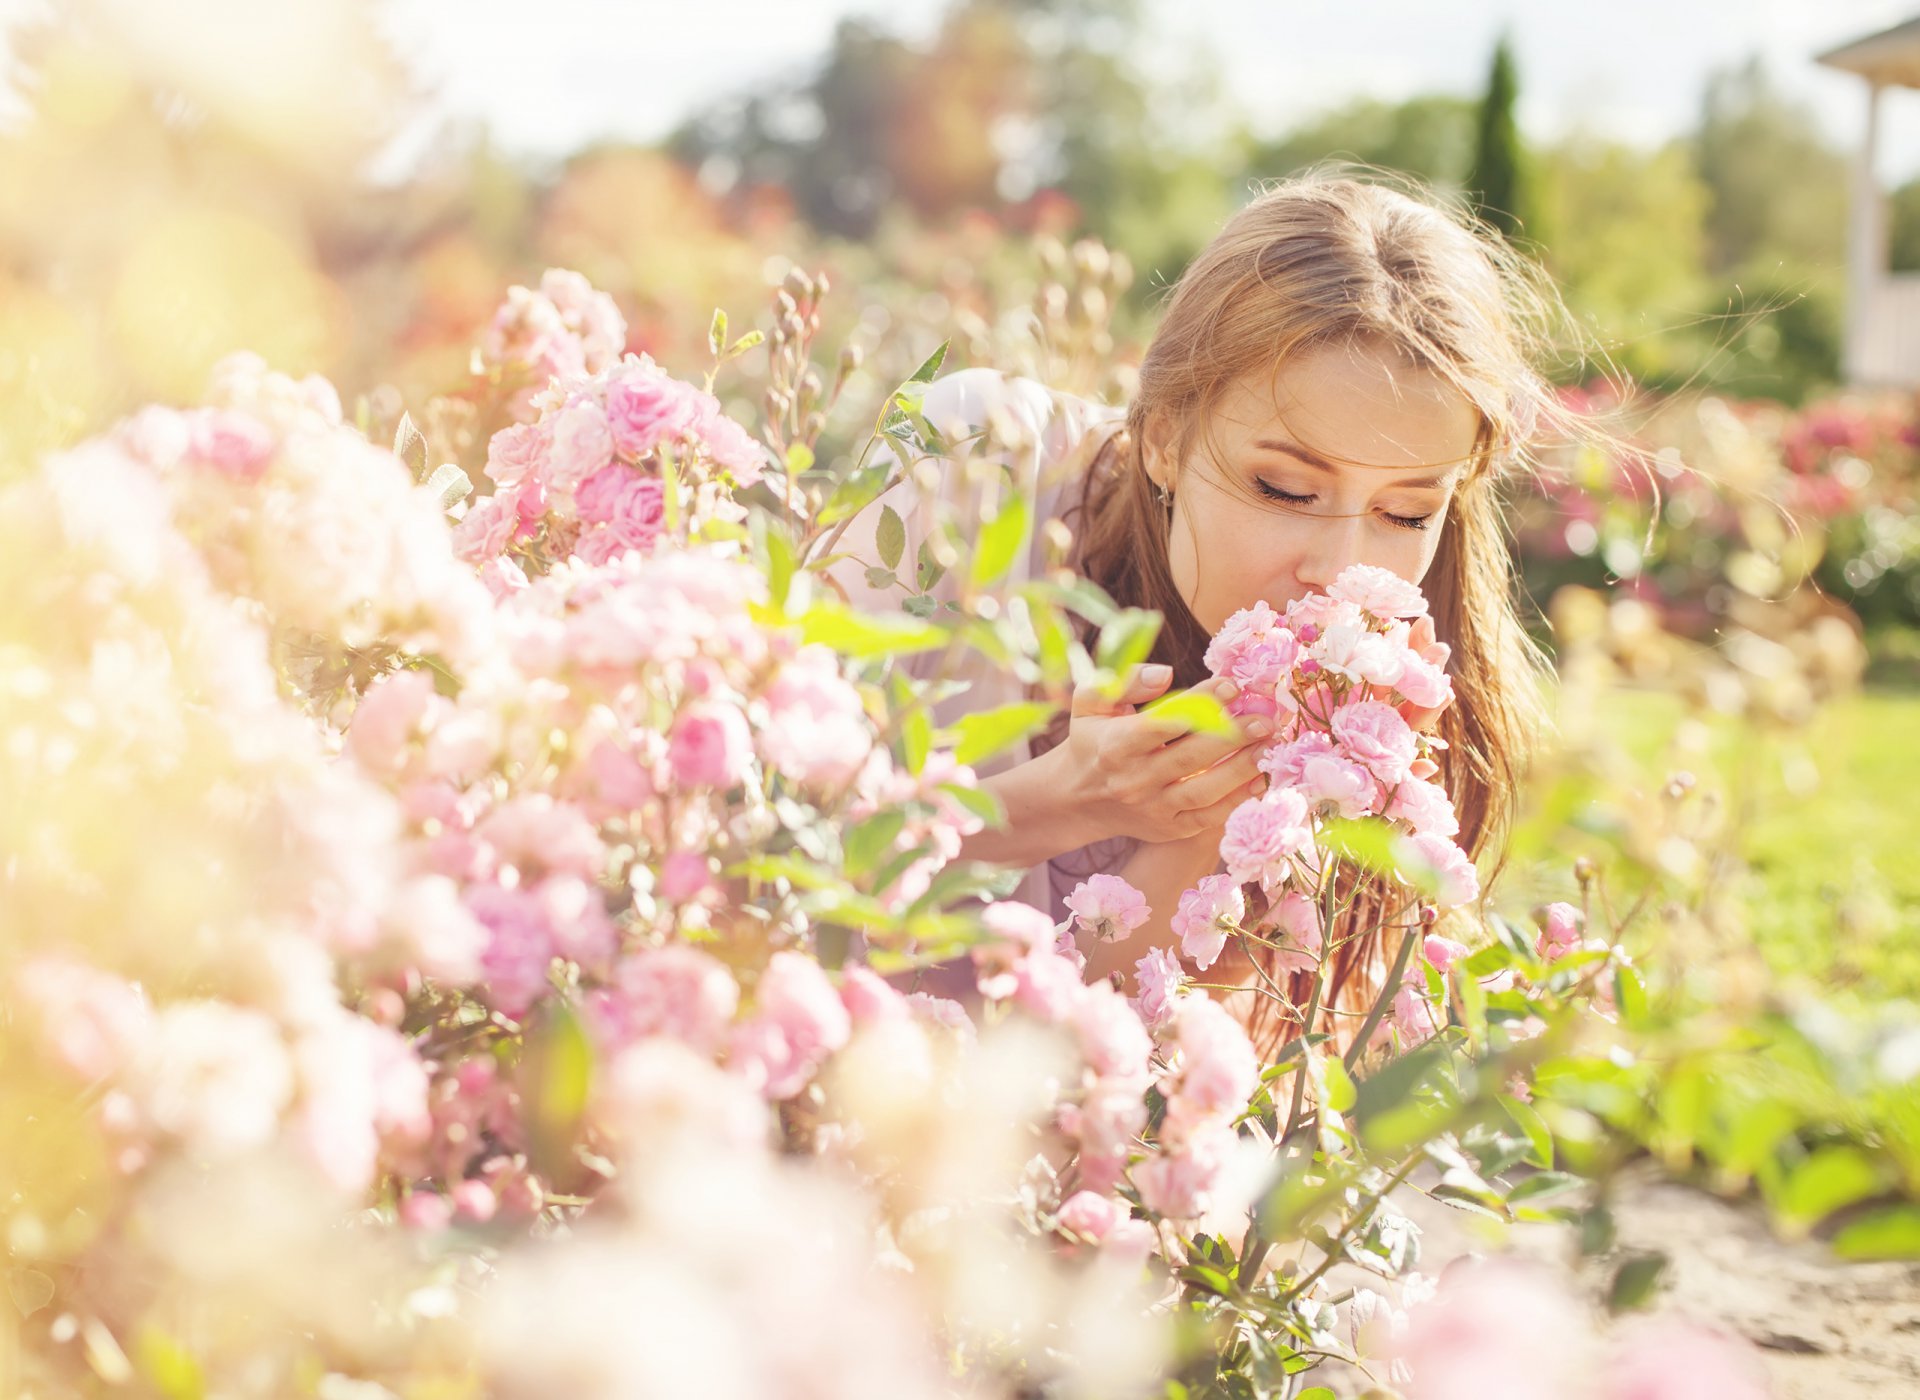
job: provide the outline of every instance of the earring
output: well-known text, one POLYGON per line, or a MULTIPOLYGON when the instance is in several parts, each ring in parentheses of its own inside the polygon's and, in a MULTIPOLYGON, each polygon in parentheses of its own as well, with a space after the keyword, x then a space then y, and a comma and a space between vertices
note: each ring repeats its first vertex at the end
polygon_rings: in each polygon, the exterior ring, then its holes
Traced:
POLYGON ((1173 499, 1172 489, 1164 483, 1156 483, 1156 489, 1160 504, 1170 506, 1173 499))

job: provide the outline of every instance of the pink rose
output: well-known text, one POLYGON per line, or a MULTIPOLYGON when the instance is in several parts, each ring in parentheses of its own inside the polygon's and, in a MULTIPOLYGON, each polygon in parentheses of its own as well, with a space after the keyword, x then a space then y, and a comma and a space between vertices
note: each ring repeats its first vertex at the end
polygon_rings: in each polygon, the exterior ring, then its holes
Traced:
POLYGON ((619 1046, 652 1036, 667 1036, 711 1057, 724 1045, 738 1005, 739 989, 730 971, 716 959, 683 943, 669 943, 620 959, 612 986, 595 993, 590 1002, 599 1031, 612 1045, 619 1046))
POLYGON ((1058 1216, 1060 1226, 1097 1244, 1106 1238, 1119 1222, 1128 1217, 1128 1207, 1123 1201, 1082 1189, 1061 1204, 1058 1216))
POLYGON ((1450 838, 1458 835, 1460 829, 1456 813, 1446 791, 1436 783, 1421 780, 1410 774, 1409 778, 1397 786, 1385 812, 1388 817, 1406 821, 1416 833, 1427 833, 1450 838))
POLYGON ((1197 993, 1182 1000, 1173 1026, 1173 1042, 1179 1053, 1160 1085, 1169 1102, 1163 1136, 1178 1139, 1203 1122, 1232 1119, 1245 1109, 1259 1082, 1260 1064, 1243 1027, 1217 1003, 1197 993))
POLYGON ((1238 884, 1258 880, 1264 889, 1275 889, 1287 879, 1289 859, 1307 849, 1313 839, 1305 800, 1294 789, 1273 789, 1260 798, 1244 802, 1228 817, 1220 853, 1230 875, 1238 884))
POLYGON ((1136 963, 1135 982, 1138 992, 1133 1004, 1140 1019, 1152 1035, 1159 1036, 1171 1023, 1179 999, 1185 988, 1186 976, 1179 960, 1170 950, 1155 947, 1136 963))
POLYGON ((233 410, 211 408, 194 411, 190 416, 189 454, 201 464, 237 481, 254 482, 264 473, 274 454, 276 444, 272 430, 251 415, 233 410))
POLYGON ((755 1015, 734 1029, 728 1063, 772 1102, 791 1098, 804 1088, 832 1052, 845 1045, 851 1034, 851 1020, 835 988, 817 962, 799 953, 785 951, 774 953, 755 988, 755 1015))
POLYGON ((611 427, 613 443, 624 458, 635 461, 664 443, 671 444, 700 426, 702 415, 698 389, 670 376, 648 362, 626 368, 609 386, 606 401, 606 416, 611 427))
POLYGON ((803 648, 781 669, 766 694, 767 716, 756 737, 761 756, 779 772, 802 784, 828 786, 850 781, 872 749, 872 735, 859 692, 838 674, 838 664, 831 650, 812 644, 803 648))
POLYGON ((1153 1044, 1137 1013, 1110 983, 1090 985, 1078 996, 1069 1016, 1084 1060, 1095 1073, 1107 1078, 1126 1079, 1145 1077, 1153 1044))
POLYGON ((1273 912, 1276 928, 1281 936, 1276 965, 1281 970, 1308 971, 1317 966, 1324 946, 1321 914, 1313 899, 1297 891, 1289 890, 1283 893, 1273 912))
POLYGON ((469 503, 465 516, 452 528, 452 543, 455 555, 468 563, 479 564, 501 553, 511 541, 521 521, 512 501, 497 493, 469 503))
POLYGON ((1348 565, 1327 589, 1328 596, 1336 600, 1350 603, 1383 620, 1424 615, 1428 612, 1428 604, 1418 586, 1386 569, 1361 563, 1348 565))
POLYGON ((354 711, 346 737, 346 748, 368 773, 383 776, 396 775, 405 765, 408 746, 432 708, 436 698, 432 676, 425 670, 403 670, 383 676, 369 688, 354 711))
POLYGON ((488 942, 481 959, 482 978, 477 990, 488 1003, 509 1017, 520 1018, 549 990, 548 971, 554 956, 554 942, 543 903, 529 890, 486 884, 469 889, 465 898, 468 909, 487 932, 488 942))
POLYGON ((706 856, 692 851, 676 851, 667 856, 662 863, 659 887, 660 896, 671 903, 682 903, 693 900, 714 888, 710 863, 706 856))
POLYGON ((495 434, 489 441, 485 471, 500 487, 513 487, 540 474, 552 446, 551 427, 544 422, 536 424, 514 424, 495 434))
POLYGON ((1536 950, 1541 959, 1547 962, 1553 962, 1580 949, 1583 943, 1581 927, 1582 915, 1576 907, 1564 902, 1556 902, 1547 906, 1542 918, 1542 932, 1536 942, 1536 950))
POLYGON ((553 489, 562 492, 572 492, 587 478, 608 465, 613 460, 614 440, 605 413, 592 400, 582 399, 569 406, 551 420, 552 441, 547 478, 553 489))
POLYGON ((850 965, 841 974, 840 997, 855 1028, 910 1020, 913 1016, 913 1009, 904 995, 866 966, 850 965))
POLYGON ((1415 870, 1433 879, 1438 887, 1434 899, 1443 908, 1468 904, 1479 896, 1479 884, 1476 867, 1464 851, 1448 838, 1432 834, 1417 834, 1403 839, 1404 848, 1410 853, 1415 870))
POLYGON ((741 783, 749 771, 752 752, 752 735, 742 712, 732 704, 699 701, 686 707, 675 720, 668 741, 667 759, 676 785, 683 790, 703 786, 725 792, 741 783))
POLYGON ((1331 717, 1331 727, 1335 738, 1351 757, 1367 767, 1381 782, 1390 786, 1404 781, 1417 752, 1415 733, 1392 707, 1378 701, 1360 700, 1343 704, 1331 717))
POLYGON ((1065 900, 1065 907, 1074 914, 1082 927, 1102 942, 1117 942, 1126 938, 1147 921, 1150 911, 1143 894, 1120 877, 1109 874, 1097 874, 1078 884, 1065 900))
POLYGON ((1201 970, 1209 968, 1221 954, 1230 932, 1242 924, 1246 916, 1246 903, 1241 883, 1225 873, 1205 876, 1194 888, 1182 893, 1171 923, 1172 932, 1181 939, 1181 952, 1201 970))
POLYGON ((722 411, 718 401, 702 393, 702 403, 696 430, 714 462, 731 473, 735 486, 749 487, 761 479, 769 459, 768 449, 722 411))
POLYGON ((1133 1167, 1131 1175, 1143 1204, 1156 1214, 1171 1220, 1193 1220, 1210 1210, 1213 1197, 1231 1159, 1236 1139, 1232 1129, 1214 1124, 1188 1138, 1177 1149, 1152 1155, 1133 1167))

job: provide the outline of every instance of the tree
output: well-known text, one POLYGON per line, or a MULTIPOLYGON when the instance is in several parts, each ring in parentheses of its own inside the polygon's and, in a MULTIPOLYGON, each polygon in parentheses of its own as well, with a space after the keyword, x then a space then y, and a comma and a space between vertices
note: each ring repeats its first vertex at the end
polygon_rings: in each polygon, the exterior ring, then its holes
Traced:
POLYGON ((1364 98, 1312 120, 1276 140, 1255 145, 1251 158, 1256 173, 1279 178, 1327 157, 1343 158, 1408 174, 1444 190, 1459 190, 1464 184, 1473 158, 1477 104, 1468 98, 1426 94, 1396 103, 1364 98))
POLYGON ((1530 231, 1531 214, 1525 156, 1514 110, 1518 84, 1509 38, 1503 35, 1495 49, 1487 89, 1481 104, 1473 162, 1466 184, 1477 211, 1506 237, 1513 240, 1530 231))

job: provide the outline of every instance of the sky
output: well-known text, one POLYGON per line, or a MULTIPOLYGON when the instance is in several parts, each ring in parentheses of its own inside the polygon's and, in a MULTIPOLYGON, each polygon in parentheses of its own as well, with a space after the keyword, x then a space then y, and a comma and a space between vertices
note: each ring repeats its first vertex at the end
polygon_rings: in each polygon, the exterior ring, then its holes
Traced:
MULTIPOLYGON (((1145 0, 1154 34, 1147 51, 1171 68, 1200 61, 1214 68, 1229 96, 1265 131, 1273 131, 1357 96, 1396 99, 1423 92, 1478 93, 1497 34, 1511 32, 1522 82, 1520 120, 1531 136, 1551 137, 1579 125, 1641 144, 1655 144, 1694 122, 1707 74, 1759 52, 1786 88, 1807 98, 1832 138, 1852 150, 1863 131, 1864 81, 1812 63, 1814 53, 1920 15, 1920 0, 1305 0, 1145 0)), ((936 24, 944 0, 543 0, 393 0, 390 23, 435 91, 437 112, 486 121, 507 149, 539 155, 560 154, 596 136, 657 137, 709 97, 776 74, 802 72, 825 50, 837 19, 850 14, 877 16, 897 31, 924 34, 936 24)), ((1920 174, 1920 92, 1894 91, 1884 99, 1880 172, 1894 182, 1920 174)))
MULTIPOLYGON (((1919 15, 1920 0, 1320 0, 1143 0, 1152 33, 1142 59, 1166 73, 1209 69, 1230 101, 1268 135, 1357 96, 1400 99, 1419 93, 1478 94, 1497 34, 1512 34, 1521 78, 1520 121, 1527 134, 1547 140, 1578 127, 1640 144, 1655 144, 1693 124, 1708 74, 1760 53, 1784 87, 1808 100, 1832 140, 1854 150, 1863 129, 1864 83, 1811 61, 1814 53, 1919 15)), ((825 50, 838 20, 864 15, 911 37, 933 31, 946 0, 386 0, 383 19, 431 94, 428 107, 383 163, 401 174, 445 122, 484 123, 505 150, 553 158, 599 138, 656 139, 710 98, 777 77, 803 75, 825 50)), ((1920 175, 1920 92, 1893 91, 1884 100, 1879 172, 1890 184, 1920 175)), ((0 0, 0 30, 11 19, 64 0, 0 0)), ((65 0, 102 7, 155 0, 65 0)))

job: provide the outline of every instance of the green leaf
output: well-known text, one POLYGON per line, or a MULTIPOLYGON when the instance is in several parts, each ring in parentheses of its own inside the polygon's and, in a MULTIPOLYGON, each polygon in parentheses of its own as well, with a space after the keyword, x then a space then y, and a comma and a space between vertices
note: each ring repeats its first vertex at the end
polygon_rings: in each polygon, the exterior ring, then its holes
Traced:
POLYGON ((788 476, 798 476, 812 469, 815 464, 815 455, 812 449, 804 443, 795 442, 788 447, 785 460, 786 472, 788 476))
POLYGON ((140 1371, 158 1392, 168 1400, 200 1400, 205 1394, 205 1383, 200 1367, 190 1349, 152 1322, 143 1322, 134 1337, 134 1358, 140 1371))
POLYGON ((472 482, 464 471, 455 463, 444 463, 434 471, 425 484, 428 490, 435 494, 442 509, 446 510, 473 492, 472 482))
POLYGON ((428 446, 426 439, 413 423, 409 414, 403 412, 396 429, 393 452, 405 463, 417 483, 425 477, 428 446))
POLYGON ((1337 1400, 1336 1394, 1332 1389, 1322 1386, 1315 1386, 1299 1392, 1295 1400, 1337 1400))
POLYGON ((564 1169, 585 1114, 592 1086, 594 1055, 591 1041, 579 1016, 566 1003, 556 1000, 547 1002, 528 1031, 522 1068, 528 1138, 532 1156, 543 1171, 555 1172, 564 1169))
POLYGON ((765 339, 765 333, 757 329, 743 334, 728 347, 726 358, 733 359, 762 344, 765 339))
POLYGON ((856 877, 869 871, 889 852, 905 826, 906 814, 903 809, 896 807, 883 810, 853 826, 844 837, 845 863, 848 874, 856 877))
POLYGON ((824 644, 841 655, 857 659, 924 651, 945 645, 948 639, 944 629, 903 616, 877 616, 856 612, 828 599, 815 602, 799 620, 803 642, 824 644))
POLYGON ((943 363, 949 349, 950 341, 943 341, 939 347, 931 354, 909 378, 907 383, 931 383, 934 379, 943 363))
POLYGON ((1543 1117, 1529 1104, 1509 1096, 1501 1096, 1499 1100, 1501 1106, 1513 1122, 1526 1137, 1531 1145, 1530 1163, 1543 1169, 1552 1169, 1554 1161, 1553 1137, 1543 1117))
POLYGON ((711 321, 708 340, 711 352, 716 356, 720 355, 726 343, 728 320, 726 312, 722 309, 716 307, 711 321))
POLYGON ((1031 507, 1023 495, 1015 495, 1005 501, 993 519, 983 525, 972 561, 971 578, 975 587, 987 587, 1005 577, 1026 547, 1031 520, 1031 507))
POLYGON ((933 747, 933 722, 926 707, 919 706, 906 711, 902 716, 900 729, 904 762, 909 773, 917 777, 924 770, 925 762, 933 747))
POLYGON ((1116 613, 1100 630, 1095 659, 1098 666, 1122 676, 1146 660, 1160 632, 1163 620, 1161 614, 1155 611, 1127 607, 1116 613))
POLYGON ((1920 1258, 1920 1207, 1910 1203, 1886 1207, 1867 1214, 1847 1224, 1834 1236, 1833 1249, 1840 1257, 1857 1260, 1896 1260, 1920 1258))
POLYGON ((951 729, 954 758, 963 765, 977 763, 1036 733, 1049 722, 1056 710, 1054 705, 1035 701, 1020 701, 964 716, 951 729))
POLYGON ((917 552, 917 581, 919 590, 923 593, 929 592, 945 574, 947 568, 938 562, 932 554, 928 542, 923 540, 917 552))
POLYGON ((1643 1308, 1652 1301, 1669 1263, 1667 1256, 1656 1251, 1632 1256, 1623 1261, 1612 1279, 1608 1293, 1607 1305, 1610 1312, 1616 1314, 1643 1308))
POLYGON ((1327 851, 1366 870, 1390 876, 1395 872, 1398 863, 1395 858, 1395 832, 1389 824, 1377 818, 1333 819, 1324 824, 1318 838, 1319 844, 1327 851))
POLYGON ((1797 1221, 1816 1222, 1840 1209, 1879 1193, 1890 1184, 1889 1175, 1875 1156, 1860 1147, 1849 1144, 1837 1144, 1821 1147, 1792 1169, 1778 1193, 1775 1205, 1779 1212, 1797 1221))
POLYGON ((876 589, 891 589, 898 581, 894 573, 890 568, 878 566, 870 566, 865 571, 865 578, 868 585, 876 589))
POLYGON ((876 541, 882 561, 890 571, 897 568, 903 556, 906 537, 904 523, 899 514, 890 506, 883 506, 876 532, 876 541))
POLYGON ((994 793, 986 789, 951 783, 940 785, 940 790, 980 819, 990 828, 998 828, 1005 824, 1006 816, 1005 807, 994 793))
POLYGON ((1518 1182, 1508 1194, 1508 1200, 1513 1203, 1529 1201, 1575 1189, 1583 1184, 1583 1179, 1570 1173, 1558 1171, 1540 1171, 1518 1182))
POLYGON ((1140 713, 1163 724, 1192 733, 1231 738, 1238 736, 1240 731, 1233 717, 1215 696, 1204 691, 1188 690, 1153 700, 1140 713))
POLYGON ((881 459, 858 468, 840 481, 817 517, 819 526, 828 526, 853 515, 882 494, 895 463, 888 459, 881 459))

